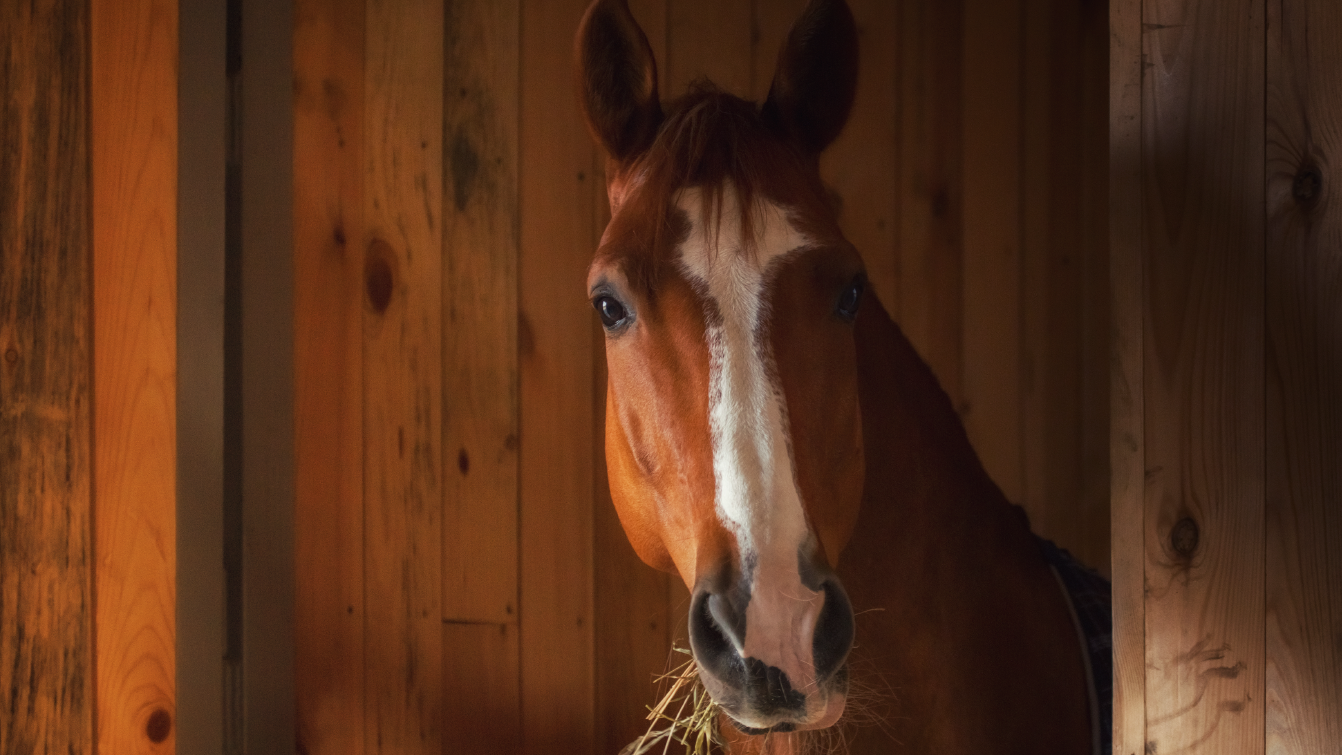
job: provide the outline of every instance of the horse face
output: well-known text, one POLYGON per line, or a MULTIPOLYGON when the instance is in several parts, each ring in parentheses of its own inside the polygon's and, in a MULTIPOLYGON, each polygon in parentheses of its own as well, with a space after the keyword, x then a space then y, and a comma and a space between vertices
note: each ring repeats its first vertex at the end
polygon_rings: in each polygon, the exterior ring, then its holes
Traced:
POLYGON ((608 151, 612 218, 589 274, 589 294, 606 330, 608 372, 606 447, 612 495, 630 541, 646 563, 679 573, 693 591, 689 636, 703 682, 718 703, 747 731, 827 727, 842 714, 846 697, 845 660, 853 638, 853 612, 832 568, 851 533, 861 500, 864 465, 852 323, 864 283, 860 259, 839 232, 819 184, 815 156, 837 133, 851 103, 852 85, 827 81, 816 72, 854 69, 852 19, 843 3, 813 2, 790 36, 768 101, 759 112, 728 96, 710 92, 663 120, 650 50, 622 1, 597 0, 579 31, 579 67, 589 125, 608 151), (844 92, 835 113, 808 109, 844 92))

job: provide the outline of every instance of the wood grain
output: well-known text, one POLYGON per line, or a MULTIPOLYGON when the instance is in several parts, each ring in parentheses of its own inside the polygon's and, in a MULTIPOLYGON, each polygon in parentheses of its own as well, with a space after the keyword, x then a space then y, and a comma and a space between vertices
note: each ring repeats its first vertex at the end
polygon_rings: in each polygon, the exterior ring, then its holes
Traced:
POLYGON ((363 388, 365 544, 365 746, 367 752, 426 753, 441 751, 442 675, 441 573, 442 565, 442 238, 443 5, 427 1, 408 3, 371 2, 365 7, 364 146, 365 294, 363 388))
POLYGON ((1011 501, 1022 501, 1024 492, 1019 408, 1021 391, 1020 339, 1021 219, 1021 35, 1022 13, 1020 0, 966 0, 964 7, 963 48, 963 169, 965 173, 963 223, 963 372, 964 403, 960 409, 968 434, 988 472, 1011 501))
POLYGON ((1266 751, 1273 753, 1313 753, 1334 750, 1342 740, 1342 515, 1342 401, 1337 389, 1342 380, 1342 260, 1342 210, 1334 190, 1342 144, 1342 56, 1334 42, 1342 32, 1342 8, 1325 0, 1293 0, 1267 4, 1266 237, 1267 438, 1266 443, 1266 751))
POLYGON ((23 3, 0 14, 0 150, 0 628, 0 753, 91 752, 94 745, 92 531, 91 321, 88 69, 88 4, 79 2, 23 3))
POLYGON ((175 626, 176 350, 176 113, 177 4, 163 0, 139 0, 131 3, 96 1, 91 6, 92 71, 91 90, 93 237, 94 386, 96 579, 97 739, 101 753, 173 752, 175 626))
POLYGON ((363 358, 364 268, 360 242, 364 239, 364 0, 299 0, 294 7, 294 298, 295 524, 296 726, 300 752, 351 755, 364 752, 364 625, 363 358))
POLYGON ((753 66, 752 35, 753 17, 751 3, 736 0, 728 2, 709 0, 676 0, 668 3, 667 52, 665 68, 659 70, 663 80, 662 94, 664 99, 673 99, 683 94, 692 82, 705 77, 722 90, 746 98, 752 95, 752 78, 753 66))
POLYGON ((1143 366, 1144 278, 1142 239, 1142 69, 1141 0, 1112 0, 1109 10, 1109 166, 1109 308, 1112 325, 1109 335, 1109 482, 1113 546, 1111 553, 1114 654, 1113 749, 1114 755, 1138 755, 1145 752, 1146 737, 1144 580, 1145 576, 1144 521, 1145 431, 1143 366))
POLYGON ((899 250, 894 277, 898 286, 887 305, 914 346, 931 367, 956 408, 964 405, 964 384, 963 343, 964 233, 963 226, 965 173, 963 159, 964 69, 962 4, 925 0, 899 3, 898 153, 897 240, 899 250))
POLYGON ((517 579, 518 369, 517 365, 518 145, 518 2, 455 1, 447 8, 443 142, 445 151, 444 244, 444 462, 445 476, 443 603, 445 620, 509 623, 517 621, 517 579))
POLYGON ((1109 558, 1107 467, 1107 332, 1105 226, 1107 193, 1104 189, 1107 103, 1101 95, 1108 90, 1106 18, 1093 5, 1066 0, 1028 0, 1024 4, 1021 172, 1021 405, 1022 502, 1035 532, 1064 546, 1083 561, 1107 573, 1109 558), (1088 64, 1097 51, 1101 63, 1088 64))
POLYGON ((460 1, 446 4, 444 64, 444 324, 444 511, 443 528, 444 748, 446 752, 513 753, 520 744, 519 636, 518 629, 518 354, 517 350, 519 2, 460 1))
POLYGON ((592 315, 585 294, 585 273, 592 254, 594 192, 604 189, 591 173, 596 153, 577 109, 571 84, 572 36, 587 2, 570 0, 561 3, 527 0, 522 4, 520 78, 520 258, 519 262, 520 474, 520 540, 522 753, 591 752, 594 740, 593 529, 594 483, 592 315))
POLYGON ((1146 603, 1146 708, 1148 752, 1257 753, 1263 750, 1264 634, 1264 523, 1263 122, 1264 21, 1262 4, 1248 1, 1145 0, 1143 12, 1142 201, 1144 264, 1146 287, 1144 365, 1146 481, 1144 526, 1146 603))
POLYGON ((443 628, 445 704, 442 711, 443 742, 441 751, 446 755, 454 753, 515 753, 521 750, 518 651, 518 628, 516 623, 444 623, 443 628))

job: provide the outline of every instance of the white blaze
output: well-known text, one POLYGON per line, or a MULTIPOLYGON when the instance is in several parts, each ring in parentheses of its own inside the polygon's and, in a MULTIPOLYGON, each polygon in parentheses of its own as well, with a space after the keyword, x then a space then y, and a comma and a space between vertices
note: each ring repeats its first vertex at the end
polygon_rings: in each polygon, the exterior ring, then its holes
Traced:
POLYGON ((744 638, 732 638, 743 657, 754 657, 784 670, 797 690, 808 693, 815 687, 811 648, 813 629, 825 596, 802 585, 797 555, 810 536, 791 460, 782 392, 770 370, 771 350, 760 325, 768 315, 765 286, 775 267, 813 242, 793 226, 783 208, 765 201, 752 214, 753 249, 746 252, 737 193, 726 185, 720 214, 705 219, 700 189, 684 189, 676 202, 690 220, 691 230, 680 251, 683 270, 715 306, 718 318, 709 318, 707 336, 710 355, 709 415, 716 489, 716 510, 724 525, 736 535, 742 564, 755 563, 744 638))

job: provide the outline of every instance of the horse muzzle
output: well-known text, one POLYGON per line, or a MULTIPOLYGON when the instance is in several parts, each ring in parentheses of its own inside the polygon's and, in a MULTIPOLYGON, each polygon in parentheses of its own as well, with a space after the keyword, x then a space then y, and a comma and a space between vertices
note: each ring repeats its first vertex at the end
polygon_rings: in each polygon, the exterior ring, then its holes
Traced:
POLYGON ((853 611, 838 578, 828 577, 814 591, 796 583, 792 589, 781 589, 769 583, 745 585, 741 580, 717 590, 701 586, 693 596, 689 619, 690 643, 700 670, 700 679, 716 703, 747 733, 827 728, 839 719, 846 705, 847 685, 846 661, 854 636, 853 611))

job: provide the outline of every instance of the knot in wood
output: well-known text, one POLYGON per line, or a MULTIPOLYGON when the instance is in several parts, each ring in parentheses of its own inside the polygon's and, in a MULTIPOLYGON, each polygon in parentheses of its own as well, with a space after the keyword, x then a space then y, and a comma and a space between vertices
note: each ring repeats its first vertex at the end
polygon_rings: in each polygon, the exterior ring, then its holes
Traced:
POLYGON ((365 278, 366 290, 369 303, 376 313, 383 314, 389 305, 393 294, 395 274, 393 267, 395 255, 389 244, 382 239, 375 239, 369 244, 365 264, 365 278))
POLYGON ((1191 558, 1196 551, 1199 544, 1200 533, 1198 525, 1195 520, 1189 517, 1184 517, 1176 522, 1170 533, 1170 544, 1173 551, 1182 558, 1191 558))
POLYGON ((171 730, 172 722, 171 715, 164 708, 157 708, 150 715, 146 724, 146 735, 153 743, 157 744, 166 740, 171 730))
POLYGON ((1322 189, 1323 176, 1317 164, 1312 161, 1308 161, 1299 168, 1293 180, 1292 187, 1292 195, 1297 204, 1306 211, 1312 210, 1318 204, 1322 189))

